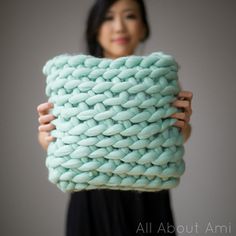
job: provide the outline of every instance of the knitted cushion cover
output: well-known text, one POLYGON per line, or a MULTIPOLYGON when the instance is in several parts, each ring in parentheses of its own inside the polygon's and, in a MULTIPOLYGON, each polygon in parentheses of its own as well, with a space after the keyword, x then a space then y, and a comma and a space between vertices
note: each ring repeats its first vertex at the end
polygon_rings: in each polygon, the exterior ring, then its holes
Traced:
POLYGON ((155 52, 147 56, 129 56, 116 59, 104 59, 82 54, 76 55, 65 54, 57 56, 50 60, 44 65, 43 72, 46 76, 46 94, 55 107, 50 111, 57 118, 51 122, 57 127, 50 133, 57 139, 50 143, 47 152, 46 165, 49 170, 49 180, 54 183, 64 192, 98 189, 110 189, 148 191, 157 191, 172 188, 178 185, 181 176, 185 169, 183 139, 180 129, 173 125, 177 120, 169 117, 180 110, 170 104, 175 100, 180 89, 178 85, 178 65, 172 56, 159 52, 155 52))

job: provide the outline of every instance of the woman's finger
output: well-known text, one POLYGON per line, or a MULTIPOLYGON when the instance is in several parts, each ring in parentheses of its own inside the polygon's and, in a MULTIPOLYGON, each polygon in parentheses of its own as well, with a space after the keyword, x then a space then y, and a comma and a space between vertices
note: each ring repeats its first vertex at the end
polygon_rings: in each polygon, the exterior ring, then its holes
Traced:
POLYGON ((186 125, 186 122, 185 121, 177 120, 174 124, 174 126, 178 127, 182 129, 184 129, 186 125))
POLYGON ((183 112, 178 112, 180 113, 175 113, 172 115, 170 116, 173 118, 174 118, 188 122, 189 122, 190 119, 188 114, 187 114, 183 112))
POLYGON ((41 124, 46 124, 55 119, 55 117, 51 114, 46 114, 48 115, 43 115, 38 118, 38 122, 41 124))
POLYGON ((38 128, 38 130, 41 132, 47 132, 52 130, 56 128, 55 127, 53 124, 49 123, 50 124, 40 125, 38 128))
POLYGON ((189 91, 180 91, 178 95, 179 98, 189 100, 187 101, 191 101, 193 96, 193 93, 189 91))
POLYGON ((44 103, 43 103, 39 105, 38 104, 37 111, 40 116, 48 114, 48 110, 52 108, 53 106, 53 104, 48 102, 44 103))
POLYGON ((190 103, 189 101, 185 100, 175 100, 172 104, 177 107, 180 108, 188 109, 187 108, 189 107, 190 103))
POLYGON ((192 114, 192 110, 190 106, 190 102, 186 100, 180 101, 182 100, 177 100, 173 102, 174 103, 172 104, 178 108, 182 108, 190 115, 192 114))
POLYGON ((44 138, 47 140, 45 141, 49 142, 54 141, 56 138, 52 136, 48 136, 44 138))

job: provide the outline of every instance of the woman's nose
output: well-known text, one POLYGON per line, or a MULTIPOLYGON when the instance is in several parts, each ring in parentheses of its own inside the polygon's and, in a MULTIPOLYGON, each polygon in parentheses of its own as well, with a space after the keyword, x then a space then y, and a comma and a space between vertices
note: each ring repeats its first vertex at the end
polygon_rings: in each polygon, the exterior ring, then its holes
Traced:
POLYGON ((122 18, 121 17, 117 17, 116 19, 115 17, 114 25, 114 29, 116 32, 125 31, 125 24, 122 18))

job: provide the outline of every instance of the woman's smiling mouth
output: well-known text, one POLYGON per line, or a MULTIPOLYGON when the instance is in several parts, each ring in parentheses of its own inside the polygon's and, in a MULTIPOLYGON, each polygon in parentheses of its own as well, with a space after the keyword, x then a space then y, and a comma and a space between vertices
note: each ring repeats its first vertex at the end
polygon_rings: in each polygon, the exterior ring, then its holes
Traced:
POLYGON ((120 45, 127 44, 129 42, 129 38, 127 37, 118 37, 114 39, 111 41, 117 44, 122 44, 120 45))

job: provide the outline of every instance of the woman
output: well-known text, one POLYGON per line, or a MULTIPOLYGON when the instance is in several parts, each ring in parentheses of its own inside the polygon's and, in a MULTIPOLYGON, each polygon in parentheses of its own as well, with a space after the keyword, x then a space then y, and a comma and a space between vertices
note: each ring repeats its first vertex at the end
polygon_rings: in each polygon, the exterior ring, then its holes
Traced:
MULTIPOLYGON (((116 236, 153 234, 157 235, 159 229, 159 235, 176 235, 173 231, 168 232, 167 227, 174 224, 171 208, 169 195, 169 191, 154 192, 146 192, 140 193, 133 191, 107 190, 91 190, 72 193, 70 200, 67 218, 66 236, 84 235, 91 235, 116 236)), ((149 27, 144 4, 142 0, 97 0, 90 11, 87 23, 87 30, 86 32, 88 53, 94 56, 110 58, 114 59, 120 57, 134 54, 140 42, 145 41, 149 35, 149 27)), ((182 108, 183 112, 177 113, 171 116, 177 118, 176 126, 181 128, 186 142, 190 134, 190 127, 189 122, 191 114, 191 105, 192 93, 187 91, 181 91, 177 100, 172 104, 178 108, 182 108)), ((49 132, 56 127, 50 123, 55 117, 48 112, 52 107, 52 103, 44 103, 39 105, 37 109, 39 114, 39 142, 45 150, 53 139, 49 132)))

